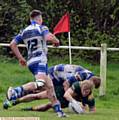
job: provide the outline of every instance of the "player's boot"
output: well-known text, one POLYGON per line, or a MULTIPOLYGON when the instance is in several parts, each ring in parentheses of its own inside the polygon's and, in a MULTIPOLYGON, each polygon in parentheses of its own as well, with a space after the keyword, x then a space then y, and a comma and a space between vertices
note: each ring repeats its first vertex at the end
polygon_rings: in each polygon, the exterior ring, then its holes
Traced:
POLYGON ((65 113, 62 111, 61 106, 59 102, 57 102, 57 103, 53 105, 53 108, 55 112, 56 112, 58 117, 67 117, 65 113))
POLYGON ((14 101, 9 101, 7 98, 3 103, 3 108, 6 109, 7 109, 18 104, 16 100, 14 101))
POLYGON ((61 111, 62 112, 57 112, 57 116, 60 117, 68 117, 65 113, 61 111))
POLYGON ((3 103, 3 108, 6 109, 10 108, 12 105, 12 103, 8 100, 6 99, 3 103))

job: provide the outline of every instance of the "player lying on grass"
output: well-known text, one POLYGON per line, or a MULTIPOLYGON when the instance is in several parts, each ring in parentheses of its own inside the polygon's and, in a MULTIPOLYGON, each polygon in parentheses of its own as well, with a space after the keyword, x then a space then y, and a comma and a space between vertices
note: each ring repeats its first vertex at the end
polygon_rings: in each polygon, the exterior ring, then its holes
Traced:
MULTIPOLYGON (((84 113, 87 107, 86 105, 88 105, 89 110, 90 112, 94 112, 96 111, 95 104, 95 100, 92 94, 93 84, 91 81, 86 80, 81 82, 78 81, 74 83, 73 84, 65 93, 63 87, 64 86, 59 85, 61 86, 57 86, 56 85, 55 90, 57 97, 61 104, 61 107, 64 108, 68 107, 69 102, 73 104, 74 106, 74 110, 76 106, 77 110, 79 106, 79 108, 82 107, 83 108, 79 109, 81 110, 75 113, 84 113), (78 103, 79 100, 82 104, 81 106, 78 103)), ((51 103, 47 103, 47 104, 37 106, 26 108, 23 110, 32 111, 45 111, 50 109, 51 107, 52 109, 51 103)), ((47 94, 45 93, 42 94, 46 94, 44 96, 47 94)))
MULTIPOLYGON (((84 112, 85 110, 85 106, 88 105, 90 113, 91 112, 95 112, 95 100, 92 94, 93 84, 91 81, 86 80, 81 82, 78 81, 74 83, 73 84, 65 93, 63 85, 64 84, 60 85, 54 86, 56 94, 57 97, 61 104, 61 107, 64 108, 68 107, 69 102, 70 102, 76 105, 76 106, 78 105, 77 101, 80 101, 82 104, 82 111, 80 112, 84 112)), ((35 97, 35 99, 45 99, 49 97, 47 97, 47 93, 48 92, 44 91, 43 92, 35 94, 30 94, 18 99, 15 101, 14 101, 13 105, 14 105, 18 104, 22 102, 26 102, 31 101, 32 98, 32 101, 35 97), (34 96, 34 98, 32 97, 34 96)), ((52 105, 51 103, 47 103, 47 104, 37 106, 26 108, 23 110, 39 111, 45 111, 50 109, 51 107, 52 109, 52 105)))
MULTIPOLYGON (((58 64, 60 65, 53 66, 49 68, 48 73, 49 71, 49 76, 52 80, 53 81, 53 85, 56 86, 64 85, 65 90, 69 88, 75 81, 79 80, 79 81, 82 80, 88 79, 93 83, 96 88, 98 88, 100 85, 100 78, 96 77, 93 73, 87 70, 80 66, 75 65, 63 64, 58 64), (65 82, 69 84, 64 84, 65 82), (80 76, 80 79, 79 78, 80 76)), ((14 103, 14 104, 23 102, 30 101, 36 99, 46 98, 48 97, 43 95, 45 94, 39 93, 39 94, 34 93, 34 91, 27 91, 27 88, 32 86, 33 83, 31 82, 27 84, 26 84, 21 87, 19 87, 13 88, 8 90, 8 95, 10 99, 11 97, 11 100, 10 101, 14 103), (34 94, 29 94, 29 93, 33 93, 34 94), (17 103, 16 100, 16 99, 17 99, 17 103), (20 99, 18 99, 16 98, 18 98, 20 99)), ((4 107, 6 108, 11 106, 11 104, 9 104, 9 101, 5 101, 4 103, 4 107)))

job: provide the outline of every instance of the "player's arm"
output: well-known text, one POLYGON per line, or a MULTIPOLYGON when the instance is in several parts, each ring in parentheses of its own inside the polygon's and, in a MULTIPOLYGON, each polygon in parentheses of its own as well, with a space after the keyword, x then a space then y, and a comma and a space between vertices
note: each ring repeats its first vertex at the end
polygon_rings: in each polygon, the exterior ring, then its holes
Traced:
POLYGON ((36 106, 25 108, 22 110, 29 111, 39 111, 43 112, 49 110, 51 107, 52 109, 52 104, 50 103, 46 103, 48 104, 44 104, 42 105, 36 106))
POLYGON ((94 113, 96 112, 96 107, 94 106, 89 108, 89 112, 94 113))
POLYGON ((65 92, 64 96, 67 101, 72 102, 74 100, 72 96, 73 96, 74 92, 72 89, 73 88, 70 88, 65 92))
POLYGON ((63 84, 64 90, 67 91, 70 86, 69 82, 66 80, 65 80, 63 84))
POLYGON ((93 94, 92 92, 92 94, 88 96, 88 100, 89 112, 94 113, 96 112, 95 101, 93 94))
POLYGON ((91 113, 95 113, 96 112, 95 101, 93 94, 91 93, 89 96, 85 97, 83 97, 82 102, 84 106, 85 107, 86 107, 85 104, 87 104, 89 108, 89 112, 91 113))
POLYGON ((78 80, 75 79, 75 76, 67 76, 66 79, 63 84, 64 88, 65 91, 74 83, 78 80))
POLYGON ((27 65, 26 64, 26 61, 22 55, 21 54, 17 46, 17 44, 15 40, 16 39, 13 39, 10 44, 10 47, 15 55, 19 61, 19 63, 23 66, 27 65))
POLYGON ((59 46, 59 41, 54 34, 50 33, 49 33, 45 36, 45 40, 52 42, 53 45, 55 46, 59 46))
POLYGON ((42 26, 42 31, 44 38, 46 41, 50 41, 54 46, 59 46, 59 41, 55 36, 55 35, 50 32, 49 31, 48 27, 44 26, 42 26))
POLYGON ((81 111, 80 110, 81 114, 83 112, 82 105, 81 107, 78 103, 73 97, 75 93, 73 89, 71 87, 65 92, 64 96, 67 101, 69 101, 77 110, 77 105, 79 107, 81 111))

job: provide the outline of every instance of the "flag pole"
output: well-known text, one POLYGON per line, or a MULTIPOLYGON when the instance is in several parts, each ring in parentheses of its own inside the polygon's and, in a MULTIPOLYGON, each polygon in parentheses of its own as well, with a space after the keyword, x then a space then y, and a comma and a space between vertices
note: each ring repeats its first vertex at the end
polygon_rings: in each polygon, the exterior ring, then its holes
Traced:
POLYGON ((71 49, 71 41, 70 32, 68 32, 68 36, 69 44, 69 63, 72 64, 72 60, 71 49))

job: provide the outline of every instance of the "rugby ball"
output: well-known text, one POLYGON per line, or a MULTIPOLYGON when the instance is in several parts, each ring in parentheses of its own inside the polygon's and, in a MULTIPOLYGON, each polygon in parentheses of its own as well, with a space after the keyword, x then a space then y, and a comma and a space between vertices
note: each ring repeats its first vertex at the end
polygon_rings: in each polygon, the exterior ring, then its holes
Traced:
POLYGON ((72 101, 74 102, 69 102, 68 109, 69 107, 69 111, 74 113, 79 114, 84 113, 84 111, 81 106, 81 103, 77 101, 72 101))

